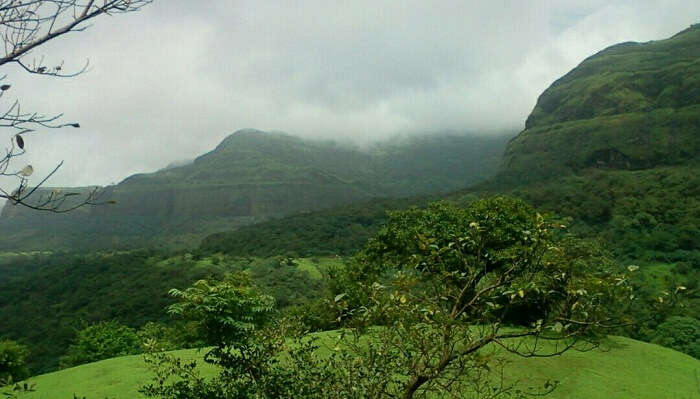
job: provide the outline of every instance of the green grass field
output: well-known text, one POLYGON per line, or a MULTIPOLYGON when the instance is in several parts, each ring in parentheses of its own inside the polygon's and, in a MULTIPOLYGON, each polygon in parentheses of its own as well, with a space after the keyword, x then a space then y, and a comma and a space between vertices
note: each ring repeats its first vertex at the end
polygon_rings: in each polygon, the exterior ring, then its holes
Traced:
MULTIPOLYGON (((559 357, 535 359, 509 358, 511 362, 507 367, 508 376, 519 381, 522 386, 541 386, 547 379, 560 381, 559 388, 547 398, 560 399, 690 399, 700 398, 700 361, 683 354, 658 346, 620 337, 612 337, 605 347, 589 352, 569 352, 559 357)), ((137 392, 138 386, 148 381, 151 376, 140 355, 106 360, 35 377, 29 380, 36 383, 36 392, 26 395, 28 399, 72 399, 74 394, 90 399, 117 398, 133 399, 143 397, 137 392)), ((201 357, 203 352, 194 350, 183 350, 174 352, 186 359, 201 357)))

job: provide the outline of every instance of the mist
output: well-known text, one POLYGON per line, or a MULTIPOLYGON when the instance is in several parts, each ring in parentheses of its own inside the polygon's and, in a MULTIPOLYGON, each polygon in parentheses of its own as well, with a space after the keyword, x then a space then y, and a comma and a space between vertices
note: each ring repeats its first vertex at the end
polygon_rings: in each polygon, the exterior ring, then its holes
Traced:
POLYGON ((645 41, 666 38, 698 21, 700 4, 686 1, 546 1, 512 2, 448 1, 334 2, 320 1, 286 2, 159 0, 135 15, 99 18, 87 31, 60 38, 36 50, 32 57, 45 57, 50 65, 65 60, 65 69, 79 70, 89 59, 89 71, 70 80, 31 76, 11 67, 3 71, 13 88, 3 101, 19 99, 24 109, 50 115, 63 113, 62 122, 80 122, 81 129, 40 130, 25 137, 28 153, 15 165, 33 164, 38 180, 64 159, 66 163, 46 185, 77 186, 117 182, 134 173, 156 171, 175 161, 193 158, 215 147, 224 137, 241 128, 282 131, 304 138, 335 140, 363 145, 398 135, 418 135, 444 131, 489 134, 521 130, 540 93, 555 80, 589 56, 610 45, 625 41, 645 41))

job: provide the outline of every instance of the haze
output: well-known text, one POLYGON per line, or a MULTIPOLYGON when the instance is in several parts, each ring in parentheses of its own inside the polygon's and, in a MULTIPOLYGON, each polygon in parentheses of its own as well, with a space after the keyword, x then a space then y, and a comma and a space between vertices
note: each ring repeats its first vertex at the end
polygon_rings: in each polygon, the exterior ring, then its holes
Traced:
POLYGON ((143 12, 125 16, 100 18, 85 32, 56 40, 33 52, 35 57, 47 56, 50 65, 66 60, 65 69, 79 69, 89 57, 91 71, 73 79, 42 78, 8 68, 7 82, 13 84, 10 99, 19 98, 24 109, 50 114, 64 112, 64 122, 79 121, 83 128, 40 131, 26 137, 28 155, 17 162, 33 164, 39 179, 63 159, 67 162, 47 185, 111 184, 137 172, 154 171, 171 162, 194 157, 215 147, 226 135, 244 127, 283 131, 300 136, 366 143, 400 134, 425 134, 447 130, 488 133, 520 130, 538 95, 557 78, 600 49, 622 41, 644 41, 666 38, 700 19, 700 1, 491 1, 385 1, 327 2, 157 0, 143 12))

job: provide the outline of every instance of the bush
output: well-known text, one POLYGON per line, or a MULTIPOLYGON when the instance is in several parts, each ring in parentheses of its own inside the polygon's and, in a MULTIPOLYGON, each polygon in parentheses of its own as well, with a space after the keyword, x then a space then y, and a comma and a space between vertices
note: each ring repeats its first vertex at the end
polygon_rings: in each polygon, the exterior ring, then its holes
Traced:
POLYGON ((11 378, 13 380, 21 380, 27 376, 27 371, 24 364, 28 351, 26 347, 13 341, 7 340, 0 340, 0 385, 2 385, 2 381, 5 381, 11 378))
POLYGON ((114 357, 140 353, 141 349, 141 340, 134 330, 115 321, 104 321, 85 328, 79 332, 74 343, 69 348, 67 354, 61 357, 60 362, 61 368, 71 367, 83 364, 114 357))
POLYGON ((660 324, 655 333, 651 342, 668 347, 687 354, 700 360, 700 320, 690 317, 675 316, 669 318, 661 324, 660 324))

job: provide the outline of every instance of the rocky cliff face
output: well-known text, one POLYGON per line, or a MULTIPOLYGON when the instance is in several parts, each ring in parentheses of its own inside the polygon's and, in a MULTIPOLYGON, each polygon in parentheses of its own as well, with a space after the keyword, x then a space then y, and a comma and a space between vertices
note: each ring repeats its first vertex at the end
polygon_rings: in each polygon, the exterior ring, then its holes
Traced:
POLYGON ((620 169, 635 170, 697 161, 697 156, 700 149, 700 25, 695 25, 668 39, 643 43, 624 43, 612 46, 586 59, 577 67, 555 82, 540 96, 534 109, 526 122, 526 129, 509 142, 499 173, 502 178, 522 181, 537 180, 577 173, 586 168, 620 169))

